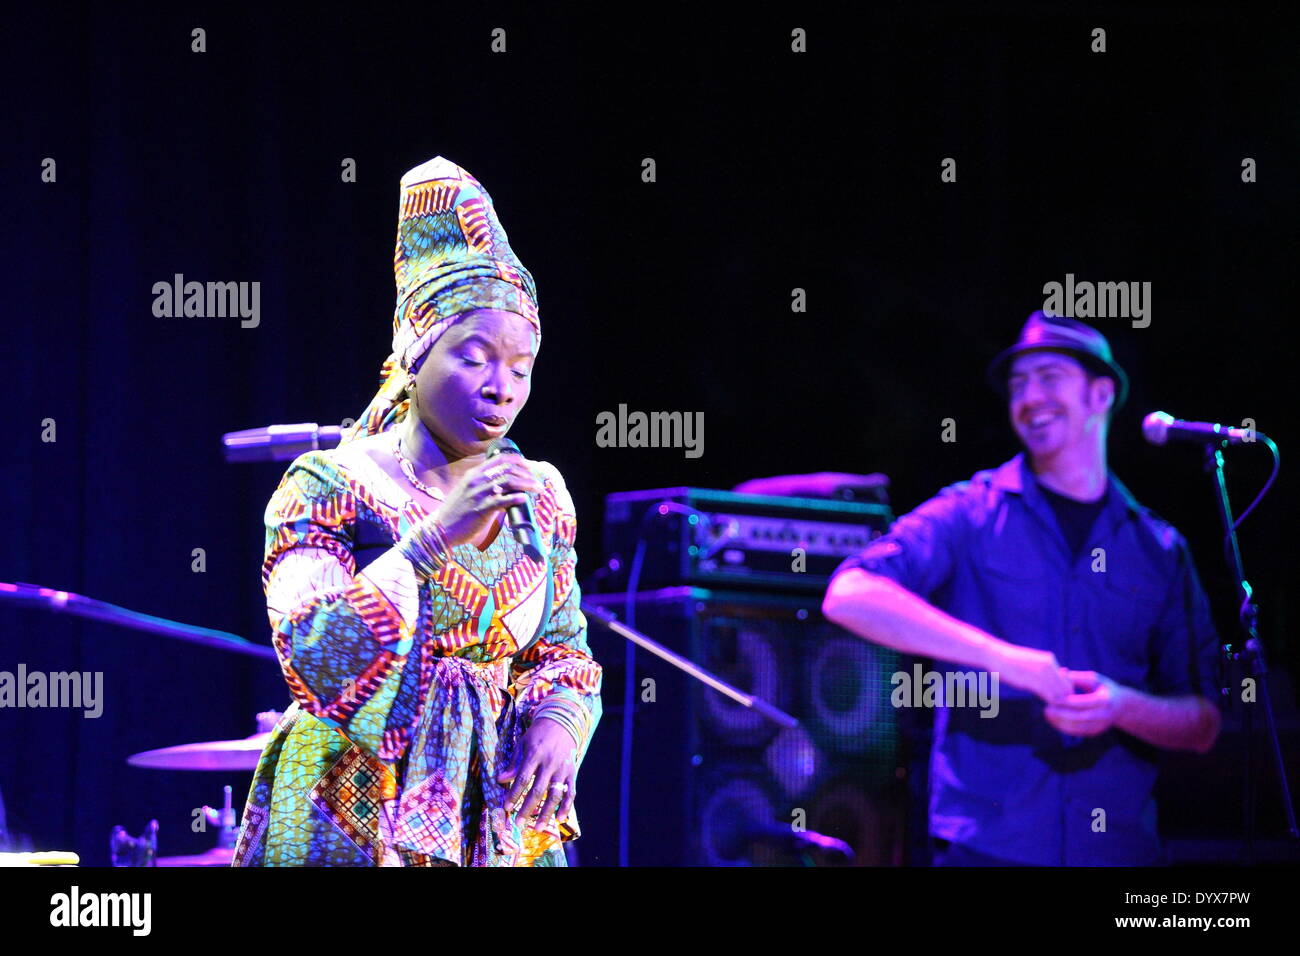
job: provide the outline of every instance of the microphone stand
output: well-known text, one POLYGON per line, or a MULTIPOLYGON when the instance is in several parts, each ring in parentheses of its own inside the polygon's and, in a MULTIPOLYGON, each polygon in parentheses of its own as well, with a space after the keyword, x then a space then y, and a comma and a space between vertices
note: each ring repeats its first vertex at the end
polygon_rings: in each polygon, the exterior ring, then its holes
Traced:
POLYGON ((800 726, 797 719, 756 696, 746 694, 721 680, 689 659, 677 654, 639 631, 617 620, 613 613, 584 600, 580 605, 583 613, 589 620, 593 619, 618 635, 661 658, 698 681, 752 710, 784 728, 794 728, 800 726))
POLYGON ((226 632, 178 622, 132 610, 74 593, 31 584, 0 582, 0 603, 45 610, 56 613, 65 613, 139 631, 147 632, 209 647, 276 661, 277 655, 272 647, 256 644, 236 635, 226 632))
MULTIPOLYGON (((1227 441, 1205 445, 1205 471, 1213 474, 1217 507, 1225 532, 1225 554, 1235 577, 1240 602, 1238 621, 1244 639, 1238 644, 1224 644, 1225 657, 1241 664, 1255 679, 1258 701, 1262 704, 1282 798, 1288 834, 1293 839, 1300 837, 1267 682, 1267 667, 1264 648, 1257 631, 1258 607, 1252 600, 1253 590, 1246 578, 1226 483, 1222 450, 1227 441)), ((1245 767, 1243 778, 1243 854, 1247 865, 1253 864, 1254 854, 1253 707, 1248 704, 1244 709, 1245 767)))

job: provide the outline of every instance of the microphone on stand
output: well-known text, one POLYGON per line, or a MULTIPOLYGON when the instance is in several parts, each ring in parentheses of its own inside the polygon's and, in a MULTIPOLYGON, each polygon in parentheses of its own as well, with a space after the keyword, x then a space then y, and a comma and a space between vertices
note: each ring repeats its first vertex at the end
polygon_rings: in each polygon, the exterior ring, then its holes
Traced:
MULTIPOLYGON (((343 427, 303 423, 286 425, 275 425, 226 433, 222 438, 225 461, 235 463, 292 460, 307 451, 337 447, 342 438, 343 427)), ((544 560, 540 536, 537 530, 531 499, 522 505, 513 505, 506 509, 507 520, 511 533, 531 559, 540 563, 544 560)), ((523 455, 514 441, 503 437, 496 442, 488 452, 488 459, 502 454, 523 455)))
POLYGON ((225 461, 232 463, 291 460, 308 451, 336 447, 341 441, 343 429, 339 426, 319 425, 315 423, 275 425, 226 433, 222 437, 225 461))
POLYGON ((1221 424, 1179 420, 1161 411, 1150 413, 1143 421, 1142 430, 1145 438, 1150 444, 1162 446, 1170 442, 1182 442, 1206 444, 1224 442, 1231 444, 1252 443, 1258 440, 1260 434, 1247 429, 1225 426, 1221 424))
MULTIPOLYGON (((507 523, 514 538, 523 548, 527 556, 540 564, 543 560, 540 536, 536 528, 531 498, 526 498, 525 504, 512 505, 506 509, 507 523)), ((504 453, 523 456, 515 441, 504 437, 497 440, 487 453, 488 460, 504 453)))

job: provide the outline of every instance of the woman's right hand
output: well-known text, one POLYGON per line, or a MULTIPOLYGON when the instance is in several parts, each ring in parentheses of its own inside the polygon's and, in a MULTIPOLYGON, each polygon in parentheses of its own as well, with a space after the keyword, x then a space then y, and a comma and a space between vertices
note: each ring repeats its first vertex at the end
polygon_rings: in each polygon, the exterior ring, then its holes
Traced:
POLYGON ((485 533, 499 512, 514 505, 526 503, 528 493, 540 493, 545 488, 530 467, 531 462, 516 454, 503 454, 486 460, 468 471, 452 489, 434 515, 444 531, 449 547, 478 541, 485 533))

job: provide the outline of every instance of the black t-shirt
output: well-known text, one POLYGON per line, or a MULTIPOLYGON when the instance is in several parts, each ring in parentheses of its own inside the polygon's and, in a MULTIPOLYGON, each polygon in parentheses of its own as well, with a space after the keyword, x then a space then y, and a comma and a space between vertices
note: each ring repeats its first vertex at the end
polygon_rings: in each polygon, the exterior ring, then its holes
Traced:
POLYGON ((1055 513, 1058 524, 1069 546, 1071 554, 1077 557, 1082 547, 1086 544, 1087 538, 1097 517, 1103 510, 1111 491, 1108 483, 1105 492, 1098 500, 1091 502, 1082 502, 1059 494, 1048 488, 1040 481, 1039 487, 1055 513))

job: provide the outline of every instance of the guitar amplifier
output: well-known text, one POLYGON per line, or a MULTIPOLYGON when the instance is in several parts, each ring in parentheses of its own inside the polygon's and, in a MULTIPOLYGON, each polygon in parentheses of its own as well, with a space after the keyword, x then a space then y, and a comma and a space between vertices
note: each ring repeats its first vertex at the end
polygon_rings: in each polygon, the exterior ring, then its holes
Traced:
MULTIPOLYGON (((624 714, 627 646, 622 639, 598 627, 591 630, 592 651, 604 668, 604 716, 580 771, 578 806, 584 837, 576 843, 583 865, 610 866, 619 863, 620 779, 627 777, 628 863, 633 866, 717 866, 806 865, 787 838, 796 819, 808 830, 849 844, 855 866, 889 866, 901 864, 906 846, 907 786, 901 722, 908 714, 891 706, 892 675, 901 668, 899 653, 860 639, 820 616, 818 595, 770 594, 675 587, 635 595, 633 625, 738 689, 758 696, 800 721, 796 728, 781 727, 644 651, 635 650, 631 714, 624 714), (631 743, 629 768, 621 767, 624 735, 631 743)), ((623 595, 605 594, 585 598, 626 620, 623 595)), ((818 865, 842 865, 850 861, 826 856, 818 865)))
POLYGON ((597 586, 600 591, 625 590, 639 541, 646 542, 637 585, 637 590, 677 585, 810 591, 824 591, 832 572, 844 558, 856 553, 886 531, 894 518, 888 504, 747 494, 708 489, 681 487, 614 493, 606 497, 603 544, 609 567, 597 586))

